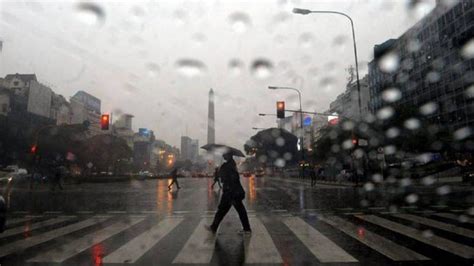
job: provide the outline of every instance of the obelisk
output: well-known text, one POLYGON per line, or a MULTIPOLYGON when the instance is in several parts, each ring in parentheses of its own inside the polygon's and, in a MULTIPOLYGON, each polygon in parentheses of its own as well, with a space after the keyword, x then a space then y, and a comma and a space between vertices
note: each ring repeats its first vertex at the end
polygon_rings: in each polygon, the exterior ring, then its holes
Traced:
POLYGON ((209 92, 209 96, 208 115, 208 128, 207 143, 210 144, 214 144, 215 142, 215 120, 214 101, 214 93, 212 89, 212 87, 209 92))

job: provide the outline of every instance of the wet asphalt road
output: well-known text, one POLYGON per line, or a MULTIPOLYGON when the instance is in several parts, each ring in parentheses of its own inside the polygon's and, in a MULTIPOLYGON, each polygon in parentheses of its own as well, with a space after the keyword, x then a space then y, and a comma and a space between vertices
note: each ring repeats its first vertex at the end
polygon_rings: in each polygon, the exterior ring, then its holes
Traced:
POLYGON ((253 177, 241 179, 246 192, 245 205, 248 211, 253 231, 252 236, 240 236, 237 232, 241 226, 235 211, 231 210, 225 219, 217 235, 210 234, 203 229, 203 224, 209 224, 217 207, 221 191, 217 188, 211 189, 212 180, 204 178, 180 178, 181 190, 167 191, 168 180, 158 180, 70 185, 65 184, 65 190, 53 192, 46 186, 40 186, 31 191, 23 187, 16 187, 9 196, 10 208, 8 229, 0 237, 0 265, 49 265, 53 264, 74 265, 126 264, 145 265, 187 265, 191 264, 234 265, 250 264, 263 265, 326 265, 389 265, 393 264, 450 265, 472 265, 474 254, 474 223, 469 214, 473 190, 465 189, 450 197, 437 195, 422 189, 406 192, 418 196, 417 204, 407 204, 404 197, 389 197, 386 190, 371 190, 331 185, 317 185, 314 189, 303 181, 253 177))

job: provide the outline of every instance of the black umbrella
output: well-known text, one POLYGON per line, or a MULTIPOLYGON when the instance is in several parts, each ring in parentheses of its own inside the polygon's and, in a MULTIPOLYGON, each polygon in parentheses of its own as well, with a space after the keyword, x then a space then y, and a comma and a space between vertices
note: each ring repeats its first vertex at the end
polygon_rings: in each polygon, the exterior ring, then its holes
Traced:
POLYGON ((220 144, 207 144, 201 147, 201 148, 205 150, 220 153, 222 154, 231 153, 233 156, 244 157, 246 156, 240 150, 226 145, 220 144))

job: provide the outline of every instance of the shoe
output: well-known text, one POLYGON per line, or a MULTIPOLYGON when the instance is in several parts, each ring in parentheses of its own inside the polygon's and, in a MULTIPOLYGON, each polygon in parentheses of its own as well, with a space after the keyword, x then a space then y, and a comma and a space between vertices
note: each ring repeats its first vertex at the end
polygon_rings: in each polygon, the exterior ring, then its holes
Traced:
POLYGON ((210 225, 204 225, 204 228, 208 231, 214 234, 216 233, 216 229, 215 231, 210 225))
POLYGON ((252 231, 250 230, 242 230, 244 229, 240 230, 239 229, 238 234, 243 235, 251 235, 252 231))

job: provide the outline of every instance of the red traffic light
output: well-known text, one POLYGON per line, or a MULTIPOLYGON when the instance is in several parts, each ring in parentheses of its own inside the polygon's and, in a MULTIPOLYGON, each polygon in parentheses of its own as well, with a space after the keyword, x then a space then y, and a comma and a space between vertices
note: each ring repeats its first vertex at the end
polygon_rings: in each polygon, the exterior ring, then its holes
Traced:
POLYGON ((277 118, 285 118, 285 102, 283 101, 277 101, 277 118))
POLYGON ((35 144, 31 146, 30 151, 33 155, 34 154, 37 152, 38 148, 39 147, 35 144))
POLYGON ((358 140, 356 138, 352 138, 352 143, 353 145, 357 145, 358 144, 358 140))
POLYGON ((102 131, 103 130, 108 130, 109 128, 110 121, 109 118, 110 120, 110 115, 108 114, 103 114, 102 116, 101 114, 101 119, 100 123, 102 131))

